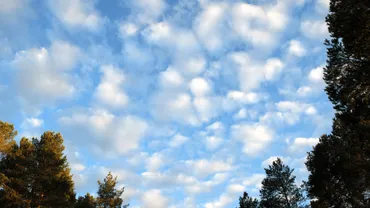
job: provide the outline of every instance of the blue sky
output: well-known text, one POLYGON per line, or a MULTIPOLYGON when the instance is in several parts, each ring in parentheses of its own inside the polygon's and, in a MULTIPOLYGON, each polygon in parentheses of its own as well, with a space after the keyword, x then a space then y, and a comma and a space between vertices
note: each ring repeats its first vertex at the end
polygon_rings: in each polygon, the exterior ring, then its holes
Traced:
POLYGON ((235 207, 239 197, 245 189, 253 196, 257 196, 264 174, 263 168, 278 156, 295 169, 298 182, 306 178, 307 174, 304 164, 307 151, 318 142, 318 137, 329 131, 334 111, 323 90, 322 73, 326 58, 323 42, 328 36, 324 18, 328 10, 328 0, 252 0, 248 1, 194 0, 114 0, 110 1, 96 0, 0 0, 0 119, 15 124, 19 132, 18 138, 38 136, 45 130, 60 131, 65 138, 66 152, 73 173, 77 194, 95 193, 97 189, 96 181, 103 178, 109 170, 117 175, 121 185, 126 187, 123 197, 133 207, 145 207, 160 208, 171 207, 184 208, 199 207, 212 208, 235 207))

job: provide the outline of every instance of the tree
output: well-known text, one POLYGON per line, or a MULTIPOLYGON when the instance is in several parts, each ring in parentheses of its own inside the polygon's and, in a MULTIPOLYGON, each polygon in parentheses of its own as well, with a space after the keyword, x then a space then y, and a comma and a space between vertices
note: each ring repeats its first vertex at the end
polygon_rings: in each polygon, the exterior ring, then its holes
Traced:
POLYGON ((22 138, 19 145, 15 144, 12 147, 8 152, 8 154, 1 160, 0 164, 0 168, 1 174, 5 175, 6 179, 4 183, 4 192, 0 194, 1 201, 2 201, 5 207, 29 207, 33 197, 31 192, 33 179, 32 174, 35 170, 34 155, 34 147, 32 143, 26 138, 22 138))
POLYGON ((369 144, 365 138, 370 138, 369 131, 365 130, 368 128, 361 125, 355 125, 348 123, 343 123, 337 119, 334 122, 332 134, 328 135, 323 135, 320 139, 319 143, 314 147, 313 151, 309 153, 306 164, 307 168, 311 173, 306 184, 309 196, 313 199, 315 199, 312 203, 312 207, 364 207, 368 207, 369 200, 367 195, 369 191, 370 184, 369 180, 370 176, 368 160, 370 152, 369 144))
POLYGON ((247 192, 244 192, 242 197, 239 198, 239 208, 257 208, 259 207, 259 203, 257 199, 250 197, 249 196, 247 192))
POLYGON ((330 100, 334 105, 336 113, 331 134, 322 136, 316 147, 309 153, 306 165, 311 174, 308 179, 306 185, 313 207, 370 207, 370 201, 369 197, 370 189, 370 96, 370 2, 361 0, 331 0, 330 7, 330 12, 326 19, 332 40, 326 40, 327 50, 327 65, 324 71, 324 79, 327 85, 325 89, 330 100))
POLYGON ((5 204, 5 200, 9 200, 11 199, 14 201, 19 201, 20 197, 18 193, 10 187, 9 188, 8 184, 10 181, 8 177, 4 174, 5 170, 2 166, 2 161, 7 157, 8 153, 12 151, 15 144, 14 137, 18 134, 15 130, 13 125, 6 122, 0 121, 0 160, 1 158, 0 165, 0 204, 5 204), (6 192, 6 197, 5 195, 6 192))
POLYGON ((95 197, 91 196, 88 192, 84 197, 80 196, 77 201, 75 206, 73 207, 76 208, 94 208, 96 207, 96 203, 94 198, 95 197))
POLYGON ((6 122, 0 121, 0 156, 6 154, 12 146, 15 143, 14 138, 17 134, 17 131, 14 130, 14 126, 13 125, 6 122))
POLYGON ((26 138, 22 138, 19 145, 15 144, 1 160, 0 165, 0 173, 6 177, 3 188, 0 192, 0 200, 7 207, 29 207, 33 208, 56 207, 71 207, 74 203, 75 199, 74 186, 66 158, 63 154, 64 149, 62 135, 51 132, 46 132, 42 135, 40 140, 32 139, 32 142, 26 138))
POLYGON ((267 168, 265 170, 267 176, 262 182, 262 188, 260 191, 261 200, 260 204, 262 208, 296 208, 305 207, 304 202, 305 202, 301 190, 295 183, 295 176, 292 175, 294 169, 290 169, 289 166, 283 164, 280 158, 275 161, 267 168))
POLYGON ((65 148, 63 144, 63 139, 60 133, 56 133, 48 131, 43 134, 40 140, 34 139, 33 142, 36 148, 36 155, 35 160, 37 164, 37 168, 34 180, 33 188, 33 192, 37 199, 33 201, 32 206, 37 207, 37 206, 48 207, 71 207, 74 203, 75 200, 74 185, 66 157, 63 152, 65 148))
MULTIPOLYGON (((120 189, 116 189, 117 181, 117 177, 113 177, 113 176, 110 171, 105 179, 103 183, 99 181, 98 182, 99 187, 97 201, 97 207, 100 208, 119 208, 122 206, 123 200, 120 198, 123 192, 124 192, 124 188, 120 189)), ((127 207, 130 205, 125 205, 122 207, 127 207)))

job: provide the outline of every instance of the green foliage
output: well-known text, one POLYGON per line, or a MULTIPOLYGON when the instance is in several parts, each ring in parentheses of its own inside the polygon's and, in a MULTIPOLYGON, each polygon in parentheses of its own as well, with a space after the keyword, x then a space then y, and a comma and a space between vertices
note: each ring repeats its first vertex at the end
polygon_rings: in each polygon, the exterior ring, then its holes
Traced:
POLYGON ((326 19, 329 26, 329 31, 331 35, 331 41, 326 41, 328 61, 324 73, 324 79, 327 85, 325 90, 336 111, 336 115, 333 125, 333 129, 330 135, 323 135, 315 148, 309 153, 306 165, 311 174, 306 183, 308 194, 312 200, 312 207, 337 207, 342 208, 354 207, 358 208, 365 207, 370 207, 370 201, 369 197, 370 187, 370 106, 370 1, 356 0, 331 0, 330 7, 330 12, 326 19))
POLYGON ((305 207, 304 202, 304 198, 301 190, 295 183, 295 176, 292 175, 294 169, 290 169, 289 166, 283 164, 283 163, 279 157, 276 161, 266 169, 265 170, 266 174, 266 178, 262 182, 262 188, 260 191, 261 200, 260 205, 263 208, 298 208, 305 207))
POLYGON ((0 192, 0 201, 7 207, 62 207, 71 207, 75 200, 74 186, 66 158, 63 154, 64 149, 62 135, 51 132, 46 132, 42 135, 40 140, 34 139, 31 141, 25 138, 21 140, 19 145, 14 143, 6 155, 0 160, 0 175, 4 176, 2 179, 4 188, 0 192))
POLYGON ((84 197, 80 196, 77 201, 74 207, 75 208, 95 208, 96 206, 96 202, 93 196, 91 196, 88 192, 84 197))
MULTIPOLYGON (((120 189, 116 189, 117 181, 117 177, 113 177, 113 176, 110 171, 105 179, 103 183, 99 181, 98 182, 99 187, 97 201, 97 207, 100 208, 119 208, 122 206, 123 200, 120 198, 123 192, 124 192, 124 188, 120 189)), ((122 207, 127 207, 130 205, 125 205, 122 207)))
POLYGON ((249 196, 247 192, 244 192, 242 197, 239 198, 239 208, 257 208, 259 207, 259 203, 257 199, 250 197, 249 196))
POLYGON ((14 130, 14 126, 13 125, 6 122, 4 122, 0 121, 0 156, 7 153, 13 144, 15 143, 14 138, 17 134, 17 131, 14 130))

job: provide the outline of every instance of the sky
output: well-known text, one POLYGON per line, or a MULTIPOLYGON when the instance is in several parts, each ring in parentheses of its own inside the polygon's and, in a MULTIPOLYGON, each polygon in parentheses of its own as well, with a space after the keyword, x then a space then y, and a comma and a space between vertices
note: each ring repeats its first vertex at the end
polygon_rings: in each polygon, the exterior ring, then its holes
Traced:
POLYGON ((320 136, 330 131, 333 114, 332 106, 324 92, 323 69, 326 59, 326 50, 323 43, 328 34, 325 18, 330 0, 109 0, 0 0, 0 120, 13 123, 18 131, 17 141, 22 137, 38 137, 46 130, 61 132, 65 140, 66 154, 72 171, 77 195, 97 192, 97 180, 102 180, 109 171, 118 177, 120 186, 126 187, 122 198, 133 208, 213 208, 236 207, 243 190, 258 198, 265 168, 278 157, 295 170, 298 184, 307 178, 308 173, 305 167, 306 153, 317 143, 320 136))

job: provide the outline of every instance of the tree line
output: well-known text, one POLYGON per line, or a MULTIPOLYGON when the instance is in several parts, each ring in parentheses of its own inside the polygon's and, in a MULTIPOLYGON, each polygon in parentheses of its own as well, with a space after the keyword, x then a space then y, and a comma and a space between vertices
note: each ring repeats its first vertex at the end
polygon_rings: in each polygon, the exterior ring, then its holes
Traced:
MULTIPOLYGON (((363 208, 370 207, 370 0, 330 0, 330 11, 326 18, 331 39, 324 41, 327 48, 327 63, 324 71, 325 91, 336 112, 333 121, 331 133, 322 135, 318 144, 307 154, 307 160, 305 164, 309 172, 309 178, 298 188, 292 169, 279 158, 265 169, 266 177, 262 182, 259 199, 250 197, 246 191, 239 199, 239 208, 301 208, 305 207, 320 208, 363 208)), ((116 189, 117 179, 110 172, 102 182, 98 181, 99 188, 96 199, 88 193, 84 196, 76 198, 72 177, 64 151, 62 134, 51 132, 45 132, 40 139, 31 139, 22 138, 18 145, 13 139, 17 134, 12 124, 0 121, 0 207, 30 208, 63 207, 113 207, 125 207, 121 198, 124 189, 116 189)))
POLYGON ((48 131, 43 134, 40 139, 34 138, 30 139, 22 138, 18 144, 14 139, 17 133, 12 124, 0 121, 0 208, 66 208, 72 207, 77 208, 115 208, 126 207, 129 205, 123 205, 123 201, 120 197, 125 189, 116 189, 117 177, 115 177, 109 172, 104 181, 98 181, 98 189, 96 199, 88 193, 84 196, 76 198, 76 194, 74 190, 74 184, 67 159, 63 152, 65 148, 63 144, 63 139, 60 133, 56 133, 48 131))
POLYGON ((294 177, 287 177, 291 173, 288 168, 279 168, 280 160, 276 161, 266 170, 267 178, 263 180, 260 192, 261 201, 251 198, 246 192, 240 199, 239 208, 292 208, 308 206, 315 208, 370 208, 370 0, 330 0, 329 14, 325 17, 331 39, 324 41, 327 48, 327 63, 324 69, 324 80, 326 84, 325 90, 336 111, 332 126, 331 134, 325 134, 320 137, 319 142, 308 154, 306 165, 309 172, 309 178, 300 189, 291 183, 294 177), (309 204, 301 203, 309 200, 309 204))

